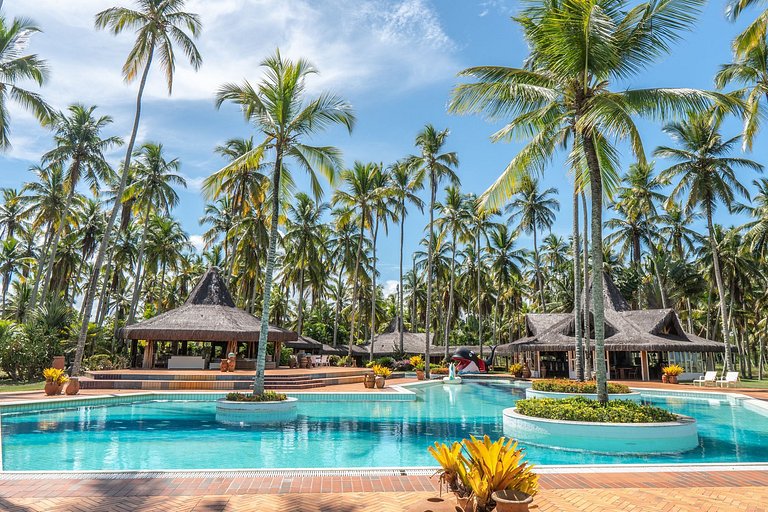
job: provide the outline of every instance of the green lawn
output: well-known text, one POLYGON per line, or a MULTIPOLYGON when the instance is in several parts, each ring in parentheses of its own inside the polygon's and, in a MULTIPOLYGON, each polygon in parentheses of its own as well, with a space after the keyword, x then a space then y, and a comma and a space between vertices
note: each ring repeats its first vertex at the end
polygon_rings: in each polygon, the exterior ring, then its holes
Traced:
POLYGON ((759 389, 768 389, 768 380, 765 379, 761 381, 756 379, 741 379, 739 383, 738 382, 738 387, 750 388, 759 389))
POLYGON ((18 382, 8 379, 0 379, 0 392, 15 392, 26 391, 43 390, 46 381, 34 382, 28 382, 22 383, 18 382))

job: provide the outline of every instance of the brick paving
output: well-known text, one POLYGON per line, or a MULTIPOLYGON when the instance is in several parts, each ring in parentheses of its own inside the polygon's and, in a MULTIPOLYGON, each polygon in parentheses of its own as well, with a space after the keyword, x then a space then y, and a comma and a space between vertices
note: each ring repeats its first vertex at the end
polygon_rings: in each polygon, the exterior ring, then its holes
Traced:
MULTIPOLYGON (((33 478, 0 475, 0 510, 9 512, 88 511, 171 511, 175 512, 254 511, 284 510, 357 512, 362 511, 455 511, 456 503, 453 497, 439 492, 436 479, 425 476, 258 476, 249 478, 235 476, 181 477, 177 474, 168 478, 75 479, 33 478)), ((542 490, 536 498, 531 511, 552 512, 583 511, 677 511, 682 512, 723 511, 768 512, 768 471, 747 470, 743 471, 682 472, 580 473, 541 474, 540 481, 542 490)))

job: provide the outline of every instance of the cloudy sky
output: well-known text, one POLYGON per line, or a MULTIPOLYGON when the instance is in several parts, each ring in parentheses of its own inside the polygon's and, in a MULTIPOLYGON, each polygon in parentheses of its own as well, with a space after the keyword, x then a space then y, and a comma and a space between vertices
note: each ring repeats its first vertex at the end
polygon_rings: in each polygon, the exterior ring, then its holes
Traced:
MULTIPOLYGON (((354 104, 359 123, 351 136, 338 128, 316 137, 315 142, 340 146, 349 165, 356 160, 388 163, 413 152, 413 137, 425 123, 452 130, 447 149, 459 152, 460 172, 464 191, 482 193, 518 149, 518 144, 491 144, 488 137, 496 128, 478 118, 449 116, 444 109, 457 72, 469 66, 485 64, 519 66, 527 53, 516 25, 510 20, 519 3, 515 0, 189 0, 187 10, 200 14, 204 28, 198 44, 205 63, 197 73, 181 60, 177 65, 173 94, 169 96, 162 77, 155 69, 146 92, 139 141, 163 142, 169 155, 180 158, 189 186, 175 212, 194 241, 205 230, 197 223, 205 205, 199 189, 201 181, 224 163, 211 150, 226 139, 253 134, 236 109, 226 106, 217 111, 212 100, 216 90, 224 82, 259 79, 261 59, 279 47, 283 55, 308 58, 321 72, 308 83, 310 93, 331 89, 354 104)), ((133 39, 130 33, 117 36, 93 30, 94 14, 117 3, 113 0, 6 0, 3 7, 8 15, 31 17, 44 31, 32 38, 31 49, 49 62, 50 79, 41 92, 57 109, 75 102, 98 106, 100 112, 115 117, 111 131, 127 138, 131 125, 137 84, 124 84, 120 71, 133 39)), ((712 77, 719 65, 729 60, 729 43, 740 27, 723 19, 724 1, 715 0, 707 6, 694 32, 674 48, 674 53, 625 86, 712 87, 712 77)), ((51 136, 27 113, 12 105, 12 148, 0 158, 0 187, 19 187, 32 176, 27 171, 51 145, 51 136)), ((563 207, 553 231, 566 237, 570 230, 570 185, 562 170, 562 162, 556 162, 545 178, 546 185, 559 187, 563 207)), ((391 243, 382 243, 380 269, 390 291, 397 276, 397 235, 390 231, 391 243)), ((407 222, 406 253, 415 249, 423 233, 425 217, 413 214, 407 222)), ((669 142, 657 125, 641 122, 646 148, 669 142)), ((739 124, 734 121, 727 125, 728 134, 738 134, 739 124)), ((765 148, 766 134, 762 135, 754 147, 765 148)), ((115 164, 121 159, 119 150, 110 156, 115 164)), ((722 223, 740 222, 723 214, 722 223)), ((520 245, 528 246, 531 240, 521 236, 520 245)), ((298 179, 299 186, 308 191, 306 180, 298 179)), ((742 180, 748 184, 754 177, 745 175, 742 180)))

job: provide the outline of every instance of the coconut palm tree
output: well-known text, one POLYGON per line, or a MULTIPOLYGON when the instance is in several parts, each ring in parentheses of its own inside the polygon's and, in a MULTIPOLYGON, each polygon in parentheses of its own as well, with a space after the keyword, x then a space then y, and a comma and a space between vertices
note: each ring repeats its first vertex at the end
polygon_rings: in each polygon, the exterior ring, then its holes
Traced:
POLYGON ((499 225, 491 219, 495 218, 496 212, 490 209, 480 207, 479 199, 471 194, 468 200, 471 204, 470 209, 470 226, 474 247, 474 255, 475 259, 474 264, 476 272, 476 284, 475 297, 477 309, 478 333, 478 342, 480 349, 480 357, 483 358, 483 349, 484 345, 483 334, 483 295, 481 291, 481 283, 484 266, 482 263, 483 256, 487 251, 489 244, 488 232, 492 229, 499 225), (485 244, 480 244, 484 238, 485 244))
POLYGON ((749 244, 750 251, 757 254, 764 259, 768 256, 768 179, 761 178, 757 180, 753 180, 753 185, 757 188, 757 192, 752 200, 753 206, 748 206, 736 205, 736 211, 748 213, 752 219, 741 227, 746 230, 745 239, 749 244))
POLYGON ((472 211, 468 208, 467 197, 462 195, 458 187, 450 186, 445 189, 445 199, 437 205, 440 214, 436 222, 437 228, 441 230, 444 237, 450 234, 451 244, 451 261, 449 283, 449 297, 444 330, 445 360, 449 360, 449 335, 454 307, 454 289, 455 283, 457 246, 459 241, 469 237, 468 229, 472 211))
POLYGON ((441 153, 443 147, 449 134, 449 129, 438 131, 429 123, 416 135, 415 146, 420 149, 421 154, 410 158, 410 162, 420 173, 424 173, 428 177, 430 193, 428 235, 427 290, 425 352, 425 374, 428 379, 430 375, 429 361, 431 337, 430 338, 433 276, 433 249, 435 245, 434 216, 437 189, 441 181, 447 178, 453 185, 459 186, 459 179, 454 170, 458 165, 458 158, 455 152, 441 153))
POLYGON ((389 170, 390 184, 394 198, 397 202, 395 213, 400 223, 399 273, 398 298, 398 309, 399 351, 403 353, 403 324, 404 320, 403 301, 404 290, 403 285, 403 267, 404 233, 405 219, 408 212, 408 203, 415 206, 423 213, 424 201, 415 193, 423 188, 423 174, 416 173, 410 162, 406 160, 401 160, 391 165, 389 170))
POLYGON ((218 91, 216 101, 217 107, 228 101, 240 106, 247 120, 255 125, 265 138, 250 152, 225 167, 233 167, 245 162, 258 167, 271 152, 274 164, 271 173, 272 186, 271 191, 272 215, 263 293, 261 327, 254 384, 254 394, 262 394, 264 387, 264 374, 271 296, 272 280, 275 264, 282 185, 281 177, 289 161, 293 161, 309 174, 312 190, 317 199, 323 191, 316 173, 323 173, 333 185, 341 165, 339 150, 328 146, 310 146, 300 141, 305 137, 333 125, 344 125, 351 133, 355 120, 351 106, 340 98, 330 93, 324 93, 308 102, 305 96, 305 82, 307 77, 318 72, 308 61, 301 59, 294 61, 283 58, 279 51, 261 62, 267 73, 255 87, 247 81, 242 84, 225 84, 218 91))
MULTIPOLYGON (((128 182, 141 113, 142 98, 149 73, 156 53, 159 59, 169 94, 172 90, 176 61, 174 46, 179 46, 187 59, 196 71, 202 64, 202 58, 194 42, 201 30, 202 26, 198 15, 182 11, 187 0, 137 0, 138 10, 121 7, 113 7, 100 12, 95 17, 96 29, 107 29, 117 36, 125 30, 133 30, 136 34, 135 42, 122 68, 123 79, 129 84, 139 78, 139 84, 133 125, 122 164, 120 180, 115 191, 115 198, 122 198, 128 182)), ((73 375, 79 374, 99 278, 116 219, 122 204, 118 199, 110 212, 83 301, 83 319, 71 371, 73 375)))
MULTIPOLYGON (((628 0, 585 0, 577 2, 555 2, 535 0, 516 18, 531 49, 525 68, 486 66, 465 69, 460 76, 476 78, 478 82, 462 84, 454 89, 448 109, 457 113, 483 113, 494 119, 511 116, 512 120, 493 135, 494 142, 519 138, 528 141, 483 196, 483 205, 498 208, 515 193, 524 177, 543 170, 559 148, 569 144, 570 167, 582 183, 588 183, 591 194, 592 284, 596 351, 602 355, 604 347, 604 321, 602 279, 602 210, 605 187, 610 192, 618 181, 616 140, 627 140, 639 160, 644 160, 644 148, 632 116, 658 117, 706 107, 712 100, 727 101, 724 96, 688 89, 612 90, 613 82, 634 76, 670 50, 670 45, 678 39, 680 32, 691 27, 703 1, 647 2, 630 6, 628 0)), ((598 396, 601 401, 607 401, 605 360, 597 357, 598 396)))
POLYGON ((134 180, 125 190, 124 197, 137 197, 134 207, 136 211, 140 213, 143 226, 134 276, 134 284, 127 323, 129 326, 134 322, 142 283, 144 279, 143 268, 144 256, 152 215, 158 213, 167 217, 178 202, 178 196, 172 185, 186 188, 186 180, 179 174, 180 162, 177 157, 168 161, 164 153, 162 144, 148 142, 144 144, 134 153, 136 171, 134 180))
MULTIPOLYGON (((53 115, 52 122, 56 147, 43 156, 43 163, 53 163, 67 167, 65 179, 67 194, 64 209, 67 216, 72 214, 72 204, 80 181, 83 177, 88 183, 92 191, 98 190, 100 184, 111 172, 104 153, 122 144, 122 138, 115 136, 102 138, 102 131, 113 122, 110 116, 94 116, 96 106, 86 107, 80 104, 72 104, 65 113, 61 112, 53 115)), ((51 280, 59 242, 66 223, 61 222, 57 227, 51 243, 50 255, 44 254, 44 259, 40 268, 44 273, 41 298, 46 299, 51 280)), ((31 301, 32 308, 36 306, 38 289, 37 282, 32 292, 31 301)))
POLYGON ((46 62, 42 60, 35 54, 24 55, 32 35, 41 31, 31 20, 24 18, 15 18, 10 22, 4 17, 0 15, 0 150, 7 150, 10 146, 10 115, 7 107, 9 98, 34 114, 40 122, 47 123, 53 114, 51 107, 44 101, 40 95, 18 86, 17 83, 30 80, 41 86, 47 81, 48 69, 46 62))
POLYGON ((671 194, 670 199, 688 194, 683 208, 689 212, 700 207, 704 210, 709 236, 714 276, 716 281, 720 306, 723 339, 725 346, 725 367, 730 370, 730 327, 723 276, 714 232, 713 213, 720 202, 731 211, 737 194, 746 197, 750 194, 737 178, 736 169, 761 171, 763 166, 749 159, 728 156, 742 137, 740 135, 724 140, 719 130, 723 120, 710 114, 693 114, 684 122, 671 123, 664 126, 664 131, 677 143, 678 147, 660 146, 654 154, 662 158, 667 158, 677 162, 662 172, 661 179, 666 182, 679 179, 671 194))
MULTIPOLYGON (((768 31, 768 9, 767 9, 758 14, 757 18, 751 23, 747 27, 744 31, 737 36, 733 43, 734 52, 739 56, 744 56, 765 41, 766 35, 768 31)), ((764 2, 764 0, 729 0, 726 5, 726 16, 733 21, 739 18, 746 9, 753 7, 764 2)))
POLYGON ((13 279, 15 273, 20 271, 31 263, 32 258, 25 255, 21 244, 14 238, 6 238, 0 246, 0 274, 3 280, 2 285, 2 304, 0 309, 3 319, 6 315, 6 300, 9 287, 13 279))
POLYGON ((510 289, 515 278, 521 276, 521 268, 525 263, 525 250, 515 249, 516 241, 516 231, 510 230, 506 224, 499 224, 490 231, 489 238, 490 242, 489 251, 490 266, 495 277, 496 294, 494 310, 493 331, 493 339, 496 344, 497 322, 501 297, 510 289))
POLYGON ((13 238, 16 231, 23 223, 23 199, 18 190, 10 188, 2 188, 0 192, 2 196, 2 204, 0 204, 0 235, 10 239, 13 238))
POLYGON ((537 239, 537 230, 550 230, 555 218, 555 212, 560 209, 559 201, 552 197, 558 193, 557 189, 553 187, 543 191, 539 191, 539 179, 530 176, 521 180, 519 188, 507 207, 507 212, 511 214, 508 220, 509 225, 518 225, 515 229, 533 235, 533 245, 535 280, 540 296, 540 303, 543 312, 547 312, 543 277, 540 266, 539 249, 537 239))

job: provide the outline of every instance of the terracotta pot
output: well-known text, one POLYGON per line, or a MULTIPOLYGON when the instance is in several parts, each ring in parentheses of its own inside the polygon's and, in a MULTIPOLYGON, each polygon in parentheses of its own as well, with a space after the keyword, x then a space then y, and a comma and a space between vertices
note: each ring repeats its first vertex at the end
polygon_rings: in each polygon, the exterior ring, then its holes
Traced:
POLYGON ((385 377, 376 375, 375 380, 375 387, 379 389, 380 389, 384 388, 385 384, 385 377))
POLYGON ((462 497, 456 496, 457 504, 457 508, 464 512, 473 512, 475 507, 474 506, 474 501, 472 497, 468 496, 462 497))
POLYGON ((531 372, 526 363, 523 368, 522 373, 523 378, 528 379, 532 376, 531 372))
POLYGON ((78 377, 71 377, 66 385, 65 392, 66 395, 76 395, 81 389, 78 377))
POLYGON ((65 367, 65 357, 62 355, 58 356, 54 356, 52 363, 52 367, 58 369, 63 370, 65 367))
POLYGON ((221 372, 227 372, 228 370, 228 360, 224 359, 222 359, 220 363, 220 367, 219 368, 221 372))
POLYGON ((523 377, 523 372, 521 371, 517 372, 514 375, 515 378, 519 378, 518 379, 523 377))
POLYGON ((49 396, 51 396, 58 395, 61 391, 61 387, 62 386, 57 383, 53 382, 46 382, 44 389, 45 394, 49 396))
POLYGON ((417 380, 425 380, 425 374, 424 370, 416 370, 416 374, 417 380))
POLYGON ((373 374, 366 374, 364 378, 364 384, 365 388, 370 388, 368 389, 374 388, 375 384, 375 375, 373 374))
POLYGON ((665 374, 663 374, 662 377, 662 383, 668 383, 669 381, 669 377, 665 374))
POLYGON ((234 358, 229 358, 228 361, 228 371, 230 372, 234 372, 236 368, 236 359, 234 358))
POLYGON ((505 490, 492 493, 492 498, 496 503, 496 512, 527 512, 529 509, 529 504, 534 500, 531 496, 523 492, 510 490, 505 490))
POLYGON ((670 375, 668 378, 668 380, 670 384, 677 384, 678 382, 678 376, 674 375, 670 375))

